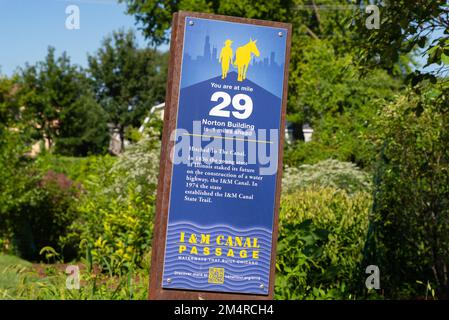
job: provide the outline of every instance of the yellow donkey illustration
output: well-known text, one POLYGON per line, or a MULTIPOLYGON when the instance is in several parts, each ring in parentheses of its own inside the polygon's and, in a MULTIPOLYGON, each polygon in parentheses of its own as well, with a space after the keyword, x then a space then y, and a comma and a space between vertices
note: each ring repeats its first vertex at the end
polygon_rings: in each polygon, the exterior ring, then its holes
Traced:
POLYGON ((221 63, 222 69, 222 79, 225 79, 229 70, 230 65, 232 62, 233 55, 233 51, 231 47, 232 41, 230 40, 225 40, 225 45, 222 49, 220 53, 219 62, 221 63))
POLYGON ((242 81, 246 79, 246 74, 249 64, 251 60, 251 53, 258 57, 260 54, 258 49, 256 45, 257 40, 252 40, 250 37, 250 41, 246 44, 236 49, 236 56, 234 64, 238 69, 238 81, 242 81))

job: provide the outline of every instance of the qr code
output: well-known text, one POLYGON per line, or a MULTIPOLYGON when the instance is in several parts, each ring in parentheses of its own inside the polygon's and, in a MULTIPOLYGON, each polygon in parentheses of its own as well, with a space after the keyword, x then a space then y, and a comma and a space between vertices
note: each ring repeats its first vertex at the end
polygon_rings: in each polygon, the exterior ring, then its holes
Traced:
POLYGON ((217 268, 211 267, 210 266, 209 271, 208 283, 221 284, 225 283, 224 282, 224 268, 217 268))

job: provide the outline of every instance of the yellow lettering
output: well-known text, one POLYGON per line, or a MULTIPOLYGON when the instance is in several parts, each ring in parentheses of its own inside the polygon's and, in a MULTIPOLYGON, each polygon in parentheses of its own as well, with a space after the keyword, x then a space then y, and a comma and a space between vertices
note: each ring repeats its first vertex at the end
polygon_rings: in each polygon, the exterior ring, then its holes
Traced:
POLYGON ((204 244, 210 244, 210 236, 209 234, 205 235, 206 234, 201 234, 201 243, 204 244))
POLYGON ((241 247, 243 245, 242 241, 242 237, 235 237, 235 246, 237 246, 241 247))
POLYGON ((253 241, 253 247, 256 248, 260 248, 260 246, 258 244, 258 238, 254 238, 253 241))
POLYGON ((197 242, 197 240, 195 234, 192 234, 189 239, 189 243, 196 244, 197 242))

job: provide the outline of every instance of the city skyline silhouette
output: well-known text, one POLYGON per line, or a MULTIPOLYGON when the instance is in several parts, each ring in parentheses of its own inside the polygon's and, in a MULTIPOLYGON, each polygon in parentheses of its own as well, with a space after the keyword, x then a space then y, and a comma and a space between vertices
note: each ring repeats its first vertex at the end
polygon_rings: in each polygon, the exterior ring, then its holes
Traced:
MULTIPOLYGON (((186 87, 207 79, 215 77, 222 74, 221 65, 219 61, 219 48, 211 42, 210 35, 205 35, 203 42, 203 49, 202 53, 195 56, 188 52, 184 52, 183 59, 183 73, 188 74, 188 77, 183 77, 181 87, 186 87)), ((278 64, 276 60, 277 59, 275 51, 269 51, 269 54, 261 52, 260 58, 253 56, 250 63, 247 74, 247 78, 265 88, 277 96, 281 96, 281 91, 276 84, 282 83, 283 69, 283 63, 278 64)), ((235 50, 239 47, 234 41, 233 46, 234 53, 233 62, 235 59, 235 50)), ((237 72, 237 68, 231 65, 229 72, 237 72)))

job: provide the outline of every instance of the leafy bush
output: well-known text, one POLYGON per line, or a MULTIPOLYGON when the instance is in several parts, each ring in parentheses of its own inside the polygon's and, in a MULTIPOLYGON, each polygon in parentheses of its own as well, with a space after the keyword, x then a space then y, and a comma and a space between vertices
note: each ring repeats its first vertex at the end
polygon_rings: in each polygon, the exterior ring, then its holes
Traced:
POLYGON ((40 260, 39 251, 42 247, 49 246, 55 247, 64 252, 64 256, 69 259, 74 256, 73 248, 68 247, 64 249, 61 247, 60 238, 66 234, 68 227, 74 219, 74 213, 71 209, 71 204, 77 196, 80 191, 77 185, 63 175, 50 171, 46 175, 39 179, 35 178, 34 184, 28 186, 30 189, 26 196, 19 200, 9 213, 8 218, 12 230, 13 238, 13 243, 18 254, 25 259, 34 260, 40 260))
POLYGON ((27 150, 23 135, 19 132, 0 129, 1 138, 0 143, 0 226, 1 250, 6 252, 19 254, 23 257, 34 260, 39 259, 38 253, 41 247, 49 245, 59 248, 59 237, 65 234, 66 228, 72 221, 72 213, 69 208, 72 200, 75 196, 77 191, 72 188, 72 182, 68 179, 62 179, 54 174, 45 175, 47 171, 39 170, 32 161, 23 156, 27 150))
POLYGON ((160 147, 160 142, 158 138, 153 136, 144 138, 137 143, 129 147, 124 153, 120 155, 118 160, 112 168, 110 174, 116 178, 108 188, 106 188, 106 192, 112 192, 118 195, 127 194, 129 185, 133 185, 136 189, 136 191, 149 195, 155 195, 156 188, 159 169, 160 147))
POLYGON ((71 227, 72 233, 65 239, 66 243, 80 244, 81 249, 86 249, 82 253, 88 250, 92 256, 93 262, 104 270, 115 274, 131 268, 141 263, 144 255, 150 250, 152 230, 153 206, 154 198, 150 196, 143 196, 135 190, 134 186, 130 185, 126 197, 116 198, 109 198, 106 194, 95 197, 88 196, 80 201, 78 208, 80 218, 73 223, 71 227))
POLYGON ((65 175, 72 180, 82 184, 84 189, 88 188, 88 181, 100 176, 107 176, 107 172, 111 169, 117 158, 108 155, 100 156, 78 157, 72 157, 56 155, 48 153, 44 153, 36 159, 36 165, 40 171, 45 172, 51 170, 65 175))
POLYGON ((436 99, 434 90, 419 96, 413 93, 399 97, 396 102, 386 107, 379 122, 379 138, 377 144, 381 150, 375 189, 374 215, 372 221, 370 240, 367 246, 367 263, 379 265, 382 275, 382 281, 387 296, 397 298, 423 295, 422 282, 437 288, 438 298, 449 298, 449 281, 447 275, 449 264, 449 115, 447 111, 447 101, 436 99))
POLYGON ((365 192, 359 192, 351 196, 343 190, 328 187, 302 189, 282 197, 281 203, 276 274, 275 298, 280 299, 342 299, 356 298, 353 294, 358 284, 360 269, 368 224, 368 215, 372 202, 370 195, 365 192))
POLYGON ((78 217, 71 226, 71 233, 63 240, 68 244, 81 244, 80 256, 87 250, 92 255, 93 263, 112 273, 122 273, 136 266, 141 266, 144 257, 151 249, 152 230, 159 158, 159 139, 145 138, 129 148, 126 152, 122 154, 110 169, 97 176, 93 176, 85 181, 87 191, 76 205, 78 217))
POLYGON ((11 244, 11 240, 13 236, 13 232, 10 218, 11 212, 23 196, 24 198, 29 182, 26 176, 16 174, 28 165, 18 156, 23 149, 20 143, 21 141, 17 135, 0 125, 0 133, 1 137, 0 142, 0 251, 9 252, 13 251, 11 244))
POLYGON ((284 193, 292 192, 301 188, 307 188, 312 186, 331 187, 344 190, 351 194, 360 191, 371 191, 371 179, 370 175, 358 169, 354 163, 342 162, 332 159, 328 159, 313 165, 302 165, 297 168, 293 167, 285 167, 282 183, 282 189, 284 193))

